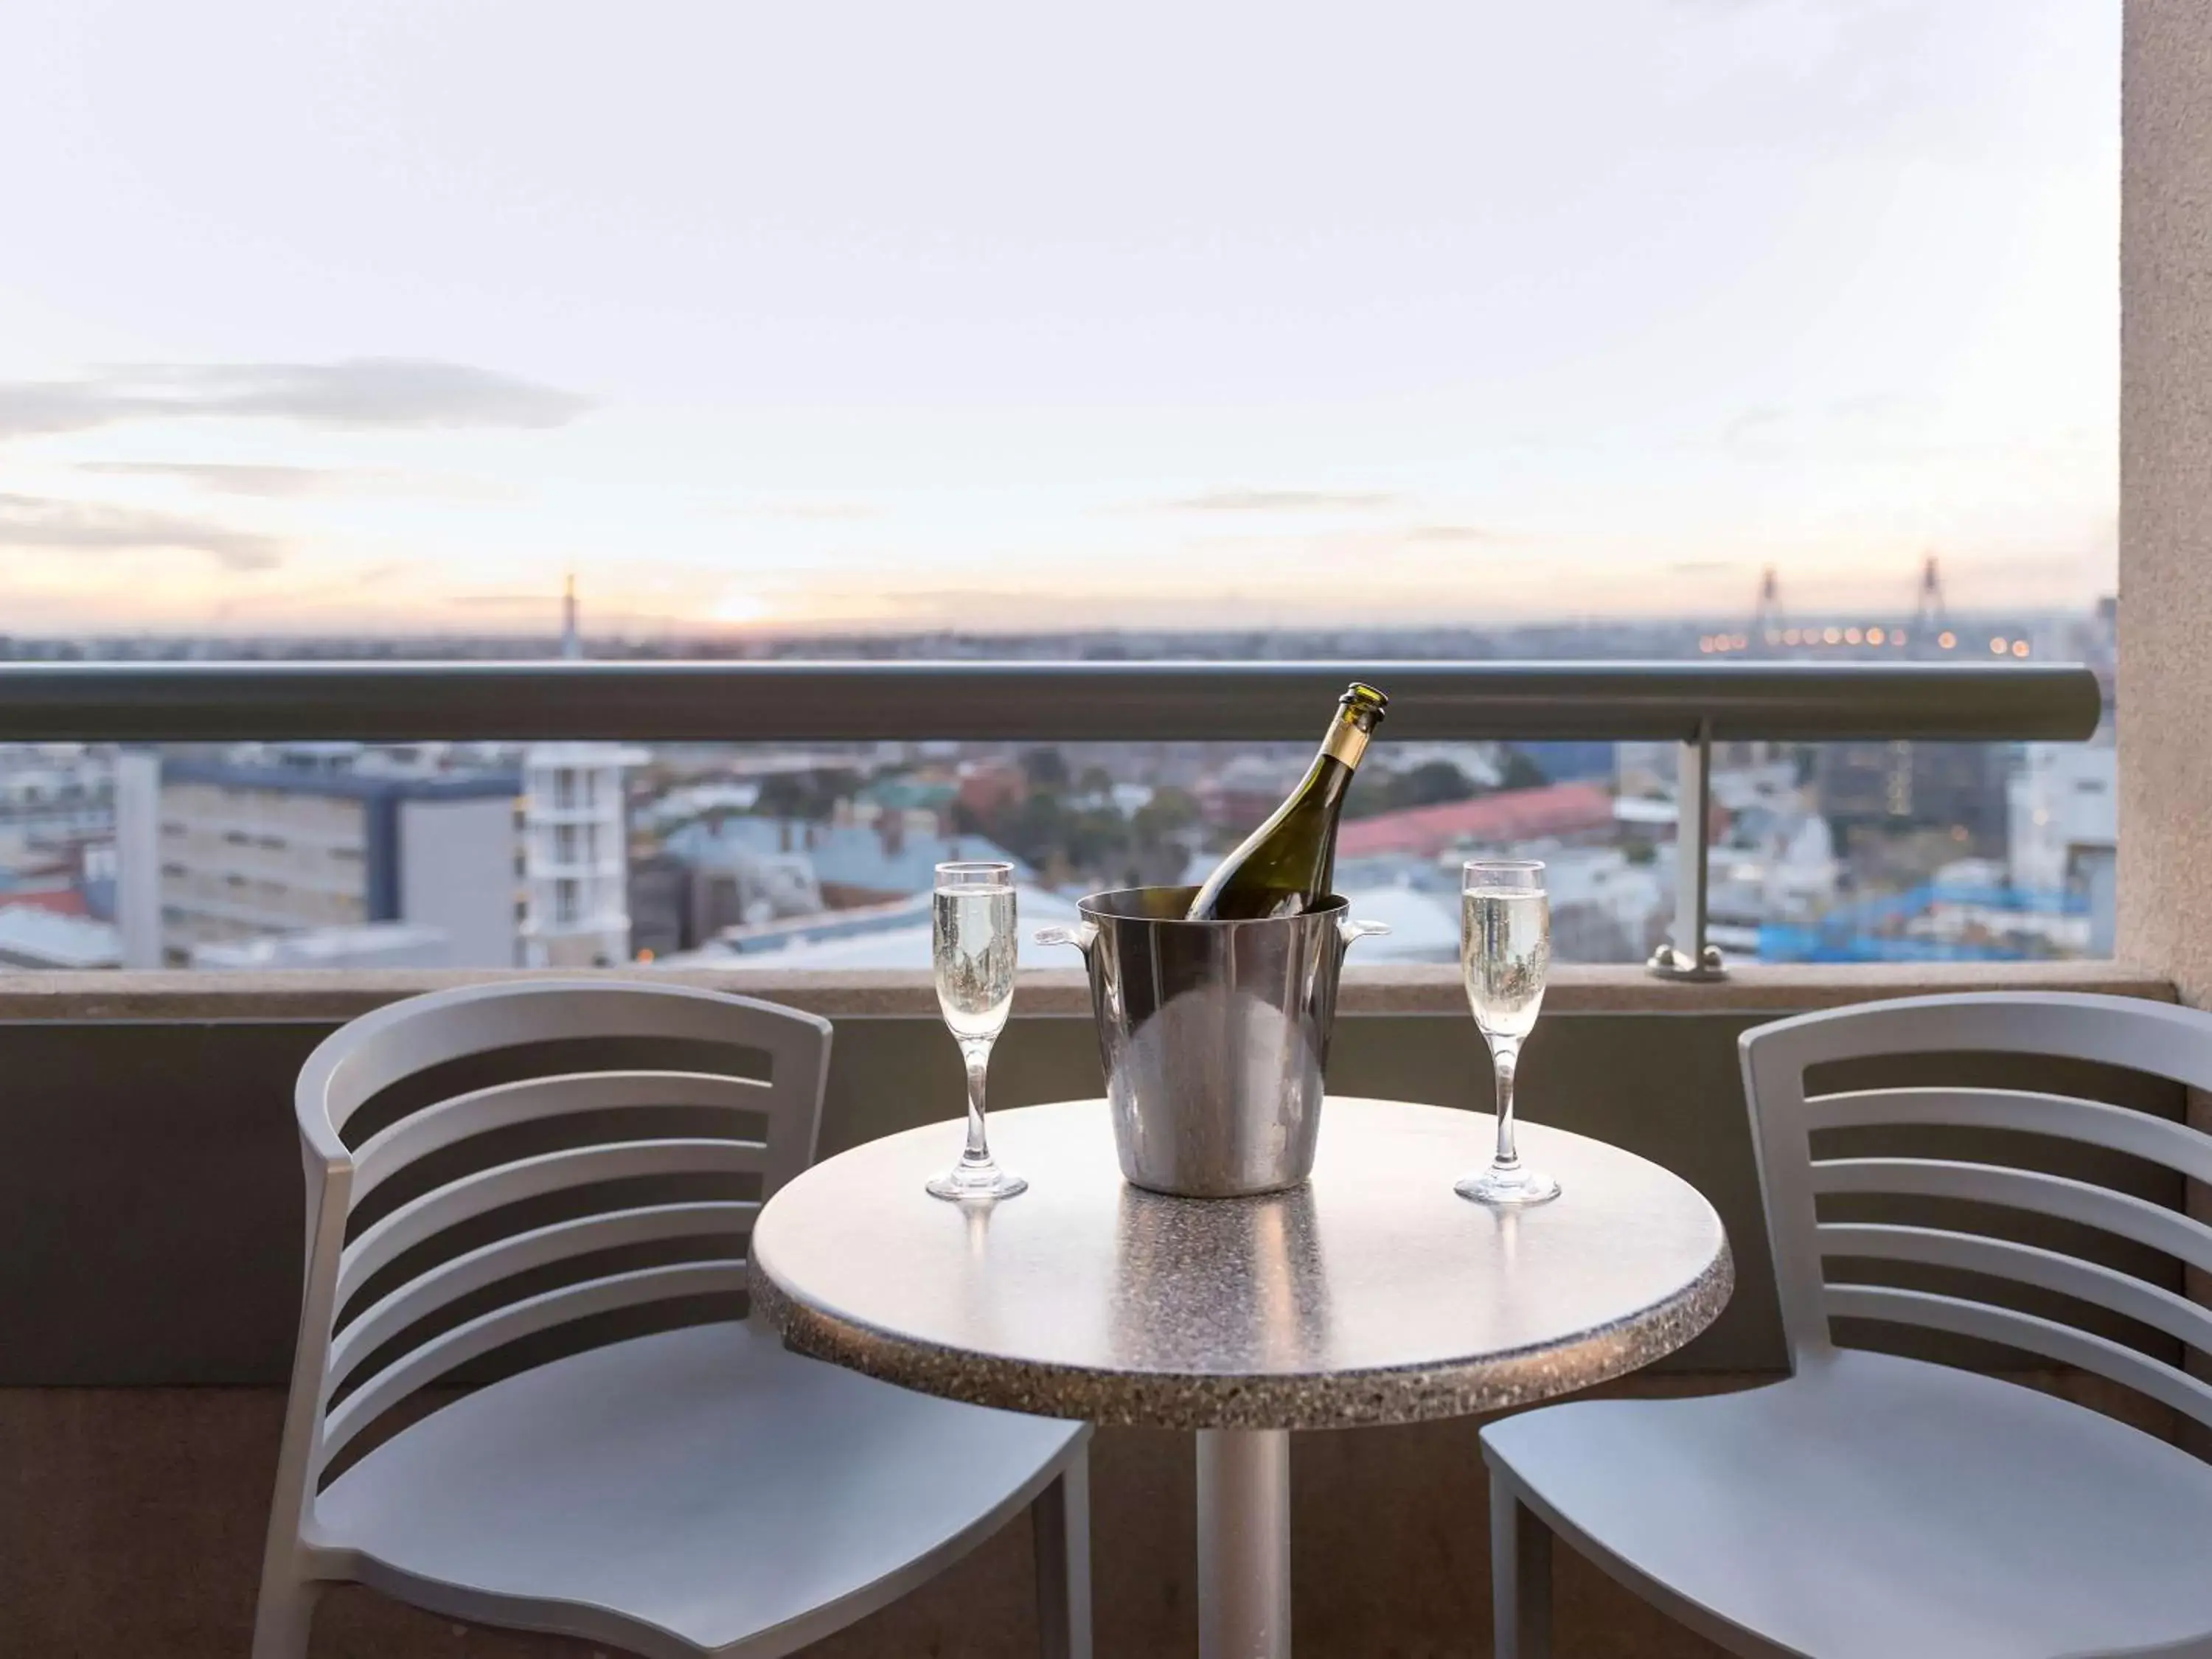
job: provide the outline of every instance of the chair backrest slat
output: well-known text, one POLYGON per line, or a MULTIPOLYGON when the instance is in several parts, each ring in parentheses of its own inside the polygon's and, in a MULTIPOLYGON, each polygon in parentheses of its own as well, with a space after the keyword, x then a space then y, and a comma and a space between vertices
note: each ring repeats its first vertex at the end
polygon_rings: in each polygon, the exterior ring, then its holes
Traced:
POLYGON ((2048 1215, 2096 1227, 2168 1254, 2206 1271, 2212 1271, 2212 1229, 2175 1210, 2095 1184, 2032 1170, 1944 1160, 1899 1158, 1815 1160, 1811 1167, 1813 1189, 1819 1194, 1881 1194, 1978 1201, 2048 1215))
POLYGON ((321 1451, 325 1461, 334 1456, 390 1406, 462 1364, 519 1340, 592 1315, 635 1307, 650 1301, 738 1291, 745 1287, 745 1268, 728 1261, 668 1264, 572 1284, 496 1309, 444 1333, 384 1370, 326 1413, 321 1451))
POLYGON ((1870 1223, 1827 1223, 1816 1228, 1821 1255, 1827 1259, 1875 1259, 1917 1262, 2008 1279, 2103 1307, 2212 1353, 2212 1311, 2178 1293, 2102 1264, 2027 1243, 1947 1230, 1870 1223))
POLYGON ((1745 1032, 1746 1045, 1757 1039, 1777 1059, 1786 1056, 1797 1068, 1875 1055, 2002 1053, 2063 1056, 2147 1073, 2212 1092, 2212 1050, 2203 1012, 2141 999, 2074 993, 1972 993, 1911 998, 1856 1005, 1794 1017, 1745 1032))
POLYGON ((2194 1180, 2212 1183, 2212 1139, 2183 1124, 2112 1104, 2065 1096, 2006 1089, 1955 1087, 1917 1087, 1855 1091, 1808 1097, 1806 1101, 1807 1123, 1812 1130, 1897 1126, 1970 1127, 2022 1131, 2092 1144, 2160 1164, 2194 1180))
POLYGON ((556 1151, 495 1166, 426 1193, 382 1218, 344 1249, 337 1286, 341 1310, 369 1278, 407 1251, 459 1224, 515 1202, 590 1184, 657 1176, 757 1173, 763 1169, 766 1149, 758 1142, 682 1138, 640 1140, 556 1151))
POLYGON ((493 1131, 559 1116, 602 1110, 680 1107, 724 1108, 751 1113, 763 1111, 769 1085, 762 1080, 712 1073, 672 1071, 611 1071, 571 1073, 504 1083, 438 1102, 387 1127, 359 1146, 355 1155, 354 1201, 357 1204, 392 1176, 428 1154, 493 1131))
POLYGON ((1989 1206, 2094 1229, 2112 1249, 2126 1241, 2167 1257, 2177 1285, 2185 1266, 2212 1273, 2212 1228, 2172 1206, 2087 1179, 2013 1166, 2018 1143, 1991 1138, 1987 1157, 1814 1157, 1814 1132, 1948 1129, 2051 1137, 2142 1160, 2188 1178, 2212 1181, 2212 1137, 2169 1116, 2051 1091, 1941 1085, 1808 1092, 1808 1071, 1852 1061, 1882 1060, 1892 1072, 1910 1058, 2021 1054, 2104 1066, 2201 1090, 2212 1089, 2212 1013, 2134 998, 2053 993, 1963 994, 1907 999, 1826 1011, 1754 1028, 1741 1038, 1744 1076, 1785 1331, 1795 1361, 1815 1360, 1832 1350, 1832 1316, 1877 1319, 1975 1336, 2096 1371, 2204 1421, 2212 1389, 2151 1354, 2067 1322, 1960 1294, 1826 1282, 1824 1262, 1850 1259, 1917 1264, 2048 1291, 2135 1321, 2198 1352, 2212 1353, 2212 1314, 2172 1289, 2094 1255, 1984 1235, 1978 1222, 1946 1217, 1939 1224, 1896 1225, 1815 1213, 1823 1195, 1881 1195, 1989 1206))
POLYGON ((2212 1427, 2212 1386, 2130 1347, 2069 1325, 1987 1303, 1889 1286, 1830 1284, 1824 1289, 1823 1305, 1827 1315, 1905 1323, 1966 1335, 2033 1352, 2100 1375, 2212 1427))
POLYGON ((345 1326, 332 1341, 327 1370, 328 1389, 343 1388, 357 1365, 391 1340, 460 1298, 530 1270, 604 1249, 678 1238, 737 1234, 747 1231, 760 1206, 752 1201, 704 1201, 653 1206, 578 1218, 492 1241, 400 1285, 345 1326))
MULTIPOLYGON (((392 1085, 446 1063, 506 1049, 580 1037, 658 1039, 755 1049, 768 1056, 771 1081, 781 1086, 827 1061, 828 1021, 750 999, 672 984, 548 981, 477 986, 406 1000, 356 1019, 315 1051, 303 1071, 297 1097, 303 1133, 320 1150, 337 1146, 353 1115, 392 1085)), ((795 1167, 811 1160, 810 1143, 795 1167)))

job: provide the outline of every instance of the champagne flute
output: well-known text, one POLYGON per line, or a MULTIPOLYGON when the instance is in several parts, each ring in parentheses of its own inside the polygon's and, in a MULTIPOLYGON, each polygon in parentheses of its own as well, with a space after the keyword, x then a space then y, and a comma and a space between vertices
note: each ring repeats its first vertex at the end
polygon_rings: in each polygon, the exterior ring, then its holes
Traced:
POLYGON ((1462 959, 1464 980, 1474 1016, 1492 1054, 1496 1077, 1497 1139, 1495 1158, 1486 1170, 1462 1178, 1454 1188, 1462 1197, 1498 1206, 1528 1206, 1550 1200, 1560 1192, 1557 1182, 1522 1164, 1515 1146, 1514 1084, 1520 1048, 1539 1018, 1549 965, 1549 914, 1542 862, 1532 860, 1474 860, 1463 866, 1462 959))
POLYGON ((1018 957, 1017 908, 1012 866, 1006 862, 951 862, 936 866, 933 910, 933 959, 935 983, 943 1018, 959 1045, 965 1063, 968 1100, 966 1144, 953 1169, 926 1183, 930 1194, 951 1201, 1007 1198, 1026 1190, 1027 1181, 1000 1168, 988 1152, 986 1137, 985 1093, 989 1054, 1010 1016, 1018 957))

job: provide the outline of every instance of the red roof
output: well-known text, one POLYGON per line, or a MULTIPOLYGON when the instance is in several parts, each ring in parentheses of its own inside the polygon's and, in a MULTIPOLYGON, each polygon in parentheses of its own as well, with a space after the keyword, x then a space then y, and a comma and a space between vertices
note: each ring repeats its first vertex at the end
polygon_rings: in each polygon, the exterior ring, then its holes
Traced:
POLYGON ((51 890, 0 891, 0 905, 14 908, 33 908, 60 915, 82 917, 88 914, 83 893, 73 889, 51 890))
POLYGON ((1609 826, 1613 821, 1613 798, 1604 787, 1595 783, 1576 782, 1505 792, 1458 802, 1411 809, 1344 823, 1336 849, 1340 858, 1395 854, 1433 857, 1464 842, 1498 844, 1590 831, 1609 826))

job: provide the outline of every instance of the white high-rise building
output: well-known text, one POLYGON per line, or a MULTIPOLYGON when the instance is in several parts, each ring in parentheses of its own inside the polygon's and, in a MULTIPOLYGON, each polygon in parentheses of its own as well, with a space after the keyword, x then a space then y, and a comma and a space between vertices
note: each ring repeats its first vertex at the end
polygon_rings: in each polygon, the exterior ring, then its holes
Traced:
MULTIPOLYGON (((623 775, 625 767, 641 763, 643 756, 615 744, 570 742, 533 744, 525 756, 525 854, 526 908, 523 936, 526 962, 535 968, 619 965, 630 958, 630 923, 628 905, 628 828, 623 775)), ((573 576, 565 592, 562 657, 570 661, 582 658, 573 576)))
POLYGON ((630 952, 627 884, 627 830, 623 773, 637 757, 614 744, 571 743, 533 744, 525 757, 526 956, 532 967, 613 965, 629 961, 630 952))
POLYGON ((2034 743, 2024 745, 2019 766, 2008 781, 2010 877, 2016 887, 2056 892, 2087 876, 2089 863, 2116 847, 2118 825, 2117 750, 2109 742, 2085 744, 2034 743))

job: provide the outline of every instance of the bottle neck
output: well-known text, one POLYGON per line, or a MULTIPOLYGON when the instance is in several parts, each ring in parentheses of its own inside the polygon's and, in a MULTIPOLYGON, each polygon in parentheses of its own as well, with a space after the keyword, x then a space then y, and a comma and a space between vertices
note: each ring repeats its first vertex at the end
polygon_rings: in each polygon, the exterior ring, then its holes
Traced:
POLYGON ((1326 736, 1320 750, 1320 756, 1338 760, 1349 770, 1357 769, 1370 742, 1370 732, 1362 722, 1347 714, 1340 714, 1326 736))

